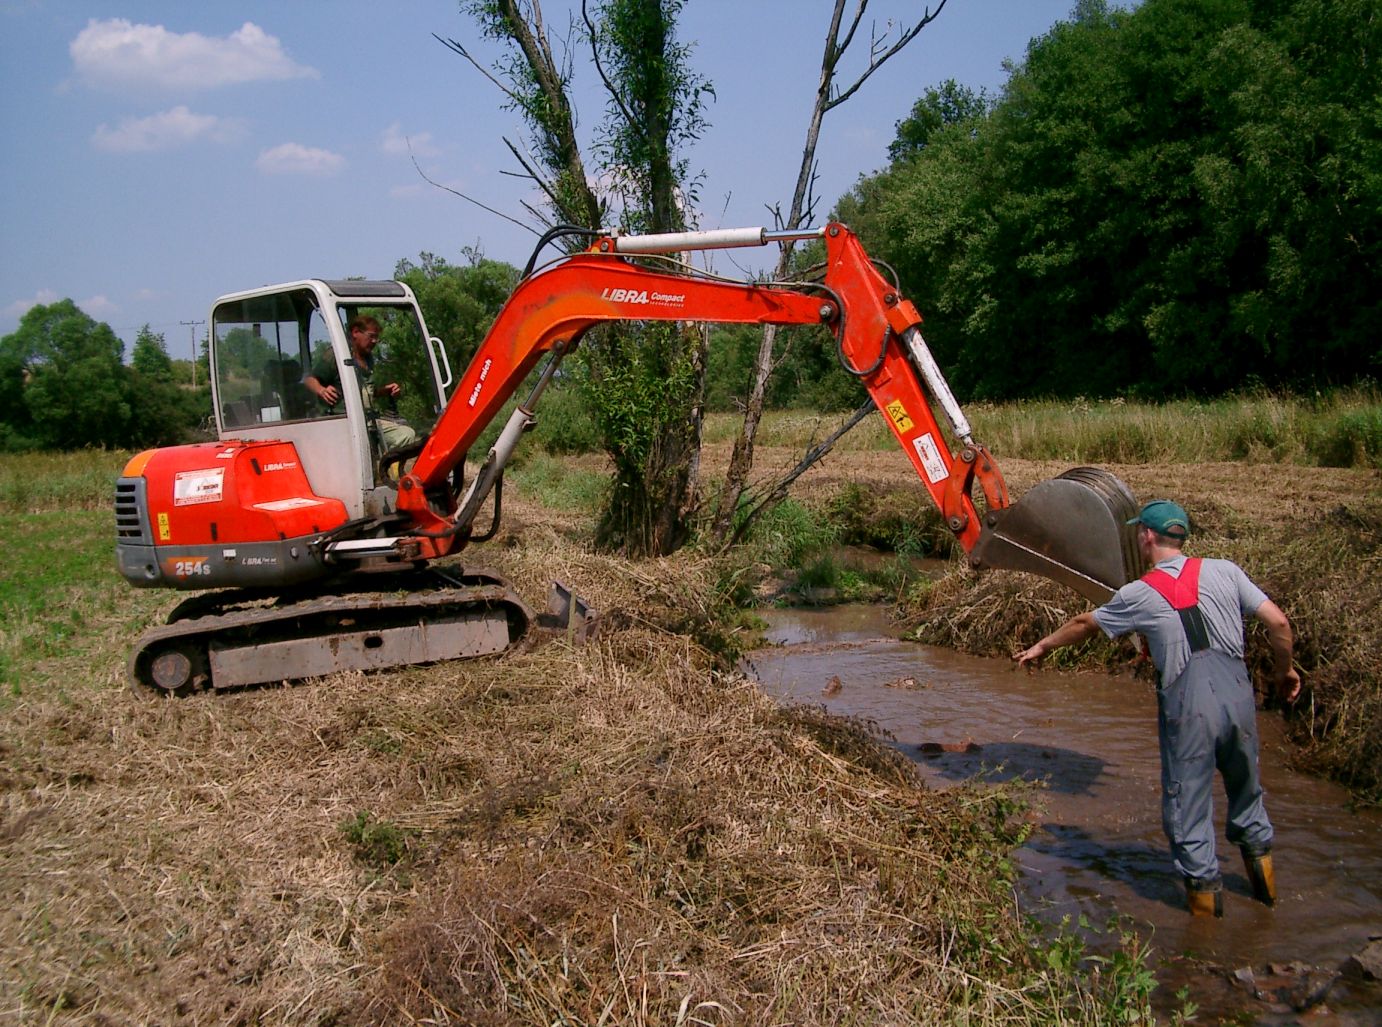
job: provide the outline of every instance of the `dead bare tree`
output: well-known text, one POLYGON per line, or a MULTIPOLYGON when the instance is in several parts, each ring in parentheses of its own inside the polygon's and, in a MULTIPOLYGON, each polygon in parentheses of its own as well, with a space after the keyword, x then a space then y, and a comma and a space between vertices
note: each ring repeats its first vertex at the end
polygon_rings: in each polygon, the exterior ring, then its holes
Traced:
MULTIPOLYGON (((835 0, 797 179, 789 211, 784 219, 779 209, 773 212, 777 228, 798 228, 815 221, 816 197, 814 191, 817 169, 816 149, 825 115, 851 98, 877 70, 909 43, 943 11, 947 0, 939 0, 933 12, 928 5, 913 23, 886 27, 882 33, 871 31, 866 65, 850 83, 841 89, 836 73, 863 22, 870 0, 854 0, 854 11, 846 22, 846 10, 851 0, 835 0)), ((711 527, 711 535, 726 545, 742 537, 748 523, 768 509, 785 494, 785 485, 828 452, 843 431, 836 432, 825 442, 810 449, 804 460, 784 478, 757 489, 758 499, 749 503, 736 530, 735 517, 745 500, 753 464, 755 436, 762 417, 768 381, 786 353, 775 356, 778 326, 765 326, 759 349, 741 428, 735 442, 725 482, 711 527)), ((783 244, 773 277, 784 280, 791 266, 794 243, 783 244)), ((872 404, 866 404, 848 420, 849 428, 859 422, 872 404)))

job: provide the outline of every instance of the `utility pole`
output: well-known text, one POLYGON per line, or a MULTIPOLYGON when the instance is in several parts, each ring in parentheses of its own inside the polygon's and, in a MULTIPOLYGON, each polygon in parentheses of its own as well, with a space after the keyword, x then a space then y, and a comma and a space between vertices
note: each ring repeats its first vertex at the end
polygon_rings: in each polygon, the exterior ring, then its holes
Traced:
POLYGON ((192 388, 196 389, 196 375, 197 353, 195 333, 196 326, 203 325, 206 323, 204 319, 193 321, 180 321, 180 325, 190 326, 192 361, 192 388))

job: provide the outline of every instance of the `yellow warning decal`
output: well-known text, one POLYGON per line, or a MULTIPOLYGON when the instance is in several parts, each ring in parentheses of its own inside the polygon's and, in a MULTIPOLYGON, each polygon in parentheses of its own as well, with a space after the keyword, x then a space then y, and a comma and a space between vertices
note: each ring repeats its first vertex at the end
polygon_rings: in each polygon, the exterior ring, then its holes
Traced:
POLYGON ((894 400, 886 405, 886 413, 891 418, 899 432, 905 433, 913 428, 913 422, 906 410, 901 400, 894 400))
POLYGON ((161 512, 157 514, 157 527, 159 540, 164 542, 169 541, 171 537, 169 517, 168 512, 161 512))

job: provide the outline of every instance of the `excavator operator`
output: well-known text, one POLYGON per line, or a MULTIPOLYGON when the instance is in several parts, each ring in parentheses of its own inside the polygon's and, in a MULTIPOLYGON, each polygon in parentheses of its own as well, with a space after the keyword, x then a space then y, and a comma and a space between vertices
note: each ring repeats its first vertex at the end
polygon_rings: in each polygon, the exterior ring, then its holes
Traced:
POLYGON ((1292 632, 1285 614, 1232 561, 1189 558, 1181 551, 1191 525, 1185 510, 1176 503, 1160 499, 1144 505, 1136 518, 1138 547, 1153 571, 1122 587, 1106 605, 1072 618, 1049 635, 1013 657, 1030 671, 1050 650, 1089 639, 1102 631, 1112 639, 1134 632, 1143 634, 1158 672, 1159 737, 1162 773, 1162 817, 1175 865, 1184 879, 1190 913, 1197 916, 1222 916, 1222 883, 1215 847, 1212 790, 1215 769, 1223 776, 1228 799, 1227 837, 1240 847, 1254 897, 1269 906, 1276 902, 1275 881, 1270 852, 1273 833, 1265 808, 1258 769, 1258 737, 1253 686, 1244 659, 1243 616, 1252 614, 1265 624, 1275 659, 1272 681, 1281 700, 1293 702, 1300 692, 1300 677, 1292 665, 1292 632))
MULTIPOLYGON (((382 331, 377 319, 366 314, 352 319, 348 325, 355 373, 359 381, 364 405, 379 432, 382 449, 386 451, 410 445, 418 440, 417 432, 404 421, 378 412, 375 406, 375 399, 397 399, 402 389, 397 382, 375 385, 372 380, 374 366, 373 353, 382 331)), ((303 379, 303 384, 329 408, 335 406, 342 399, 338 369, 333 356, 328 350, 303 379)))

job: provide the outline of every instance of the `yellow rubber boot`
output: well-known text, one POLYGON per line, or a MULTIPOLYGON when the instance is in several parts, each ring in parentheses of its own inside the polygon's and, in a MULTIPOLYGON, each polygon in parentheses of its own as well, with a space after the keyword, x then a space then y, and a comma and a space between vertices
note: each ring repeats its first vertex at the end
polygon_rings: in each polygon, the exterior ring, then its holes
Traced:
POLYGON ((1270 907, 1274 906, 1276 901, 1276 891, 1272 858, 1270 852, 1254 854, 1244 847, 1242 851, 1247 875, 1255 899, 1270 907))
POLYGON ((1189 912, 1194 917, 1214 917, 1219 918, 1223 916, 1222 889, 1217 883, 1210 887, 1203 887, 1194 879, 1186 878, 1185 882, 1189 912))

